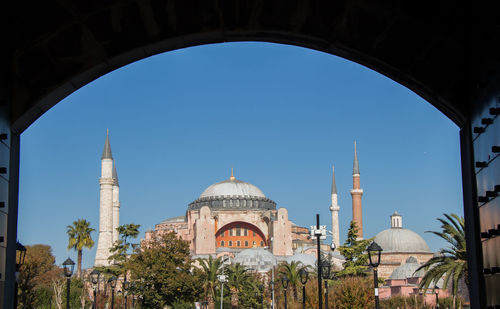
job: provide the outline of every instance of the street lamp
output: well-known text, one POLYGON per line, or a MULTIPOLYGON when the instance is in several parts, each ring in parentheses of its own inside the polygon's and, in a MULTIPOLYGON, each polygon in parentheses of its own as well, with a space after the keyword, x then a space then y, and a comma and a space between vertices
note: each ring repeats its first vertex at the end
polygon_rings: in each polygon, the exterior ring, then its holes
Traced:
MULTIPOLYGON (((223 272, 222 274, 218 275, 218 279, 221 284, 221 291, 220 304, 220 308, 223 309, 223 295, 224 283, 227 282, 226 274, 225 276, 223 272)), ((224 271, 223 269, 222 271, 224 271)))
POLYGON ((123 284, 123 289, 124 301, 124 305, 125 309, 127 309, 128 308, 127 303, 128 293, 130 286, 130 282, 125 279, 125 280, 123 284))
POLYGON ((259 289, 261 296, 260 294, 261 304, 261 309, 264 309, 264 285, 262 284, 259 285, 259 289))
POLYGON ((299 274, 300 280, 302 284, 302 308, 305 309, 306 299, 306 284, 308 280, 309 275, 307 270, 304 268, 303 268, 299 270, 299 274))
POLYGON ((17 309, 18 299, 18 284, 20 273, 20 268, 24 263, 24 261, 27 249, 20 242, 16 242, 16 262, 15 283, 15 304, 17 309))
POLYGON ((285 276, 284 275, 281 279, 282 285, 284 289, 284 309, 287 309, 287 288, 289 283, 289 279, 285 276))
POLYGON ((117 280, 116 276, 113 276, 108 279, 108 283, 110 284, 112 291, 111 308, 112 309, 114 309, 114 294, 117 281, 117 280))
POLYGON ((378 267, 380 263, 381 253, 383 249, 375 242, 373 241, 369 246, 367 249, 370 263, 370 265, 373 269, 374 273, 374 279, 375 305, 375 309, 379 309, 379 303, 378 282, 378 276, 377 267, 378 267))
POLYGON ((436 309, 439 309, 439 287, 436 285, 434 289, 436 297, 436 309))
MULTIPOLYGON (((274 280, 271 280, 269 283, 269 287, 271 290, 271 309, 273 309, 275 308, 274 297, 274 287, 275 283, 274 280)), ((271 269, 273 270, 272 274, 273 274, 272 278, 274 279, 274 267, 271 269)))
POLYGON ((330 276, 331 266, 331 265, 327 260, 323 260, 321 263, 321 270, 322 274, 321 274, 324 279, 325 289, 325 308, 329 308, 328 305, 328 280, 330 276))
POLYGON ((64 261, 62 265, 63 265, 64 275, 66 276, 67 280, 67 296, 66 309, 69 309, 70 307, 69 301, 70 299, 70 285, 71 277, 73 273, 75 264, 73 260, 71 260, 68 256, 67 260, 64 261))
POLYGON ((132 308, 135 309, 135 304, 136 298, 135 294, 136 288, 136 283, 134 282, 133 281, 131 285, 132 295, 132 308))
POLYGON ((91 283, 92 283, 94 291, 94 296, 93 309, 96 309, 97 307, 97 285, 99 281, 100 277, 100 272, 96 269, 94 269, 90 274, 91 283))

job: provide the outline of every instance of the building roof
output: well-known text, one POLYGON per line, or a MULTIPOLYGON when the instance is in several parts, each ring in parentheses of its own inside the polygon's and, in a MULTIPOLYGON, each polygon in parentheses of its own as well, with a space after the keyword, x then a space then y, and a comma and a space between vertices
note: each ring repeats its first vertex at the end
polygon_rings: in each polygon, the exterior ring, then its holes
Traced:
POLYGON ((294 261, 295 262, 301 262, 304 266, 308 266, 315 267, 316 261, 317 260, 316 257, 310 254, 300 253, 294 255, 286 257, 286 262, 290 263, 294 261))
POLYGON ((255 197, 266 198, 263 192, 257 187, 251 184, 238 180, 232 176, 231 178, 211 185, 206 189, 202 193, 199 198, 226 196, 232 196, 255 197))
POLYGON ((186 222, 186 217, 184 216, 176 216, 178 217, 174 217, 166 219, 160 223, 173 223, 182 222, 186 222))
POLYGON ((270 269, 277 264, 277 260, 275 256, 267 250, 263 248, 252 248, 243 250, 235 255, 234 259, 234 263, 239 263, 244 266, 258 272, 266 272, 270 269))

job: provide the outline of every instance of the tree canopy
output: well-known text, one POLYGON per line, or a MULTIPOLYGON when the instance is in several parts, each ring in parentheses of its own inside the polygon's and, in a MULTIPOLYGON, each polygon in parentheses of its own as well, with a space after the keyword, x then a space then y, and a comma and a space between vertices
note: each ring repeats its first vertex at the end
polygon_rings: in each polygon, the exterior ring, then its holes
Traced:
POLYGON ((367 247, 371 242, 374 239, 372 238, 364 240, 357 240, 358 229, 355 221, 351 221, 346 240, 344 244, 338 248, 341 254, 345 259, 342 270, 337 273, 337 276, 341 277, 346 276, 366 276, 366 271, 368 267, 368 255, 366 251, 367 247))

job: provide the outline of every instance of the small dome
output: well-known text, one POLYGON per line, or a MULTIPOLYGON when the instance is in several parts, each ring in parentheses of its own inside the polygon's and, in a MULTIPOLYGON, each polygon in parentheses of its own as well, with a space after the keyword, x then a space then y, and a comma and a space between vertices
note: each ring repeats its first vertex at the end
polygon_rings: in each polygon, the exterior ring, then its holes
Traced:
POLYGON ((275 256, 267 250, 263 248, 249 248, 242 251, 235 255, 234 259, 234 263, 239 263, 244 266, 255 271, 262 272, 266 272, 276 265, 277 261, 275 256))
POLYGON ((257 187, 253 185, 236 179, 233 177, 229 179, 212 185, 203 191, 199 198, 213 197, 220 196, 231 196, 254 197, 259 197, 264 198, 266 197, 262 191, 257 187))
POLYGON ((412 256, 411 255, 408 259, 407 257, 406 263, 396 268, 391 274, 389 278, 390 279, 404 279, 416 277, 422 277, 424 274, 423 270, 416 272, 417 269, 421 266, 418 262, 416 258, 412 256))

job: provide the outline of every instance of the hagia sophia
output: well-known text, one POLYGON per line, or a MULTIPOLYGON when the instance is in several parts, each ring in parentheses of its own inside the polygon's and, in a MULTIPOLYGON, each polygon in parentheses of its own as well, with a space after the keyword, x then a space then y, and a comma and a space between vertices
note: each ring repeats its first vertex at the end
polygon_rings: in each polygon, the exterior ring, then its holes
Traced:
MULTIPOLYGON (((291 218, 302 214, 290 214, 286 208, 281 207, 256 186, 236 178, 232 170, 229 178, 210 185, 200 194, 198 198, 187 205, 185 213, 179 216, 166 219, 155 225, 154 229, 147 231, 141 242, 143 245, 164 233, 172 231, 189 243, 192 257, 227 256, 233 262, 242 264, 256 271, 264 272, 284 261, 299 261, 307 265, 315 266, 317 250, 308 228, 295 225, 291 218)), ((390 217, 390 226, 376 235, 373 239, 383 248, 379 276, 385 279, 389 290, 414 290, 416 280, 414 270, 433 256, 426 242, 420 235, 403 227, 403 217, 395 211, 390 217), (403 271, 412 268, 413 272, 403 271)), ((108 266, 109 249, 117 238, 115 230, 119 223, 119 186, 116 168, 113 158, 108 133, 101 159, 100 198, 100 218, 98 246, 94 266, 108 266)), ((357 152, 355 143, 353 170, 353 186, 350 192, 352 199, 352 220, 356 222, 359 229, 357 237, 363 240, 362 198, 361 179, 357 152)), ((339 239, 339 207, 334 170, 332 176, 330 213, 331 211, 332 238, 337 248, 341 245, 339 239)), ((337 250, 331 251, 329 244, 323 244, 321 249, 323 253, 330 255, 337 269, 341 269, 344 259, 337 250)))

